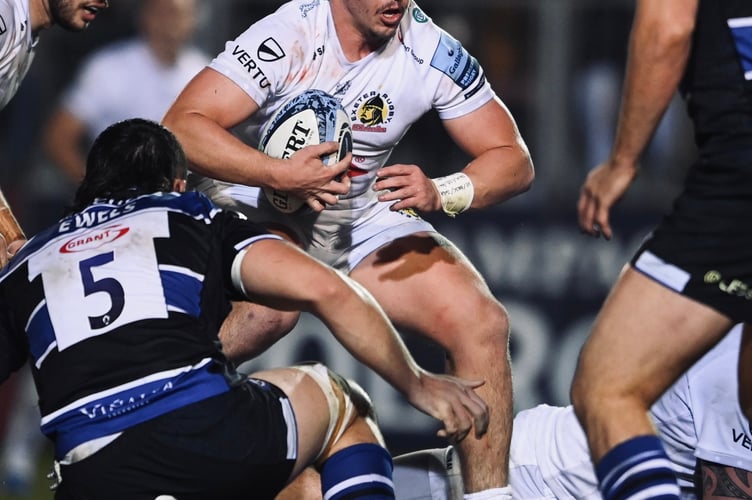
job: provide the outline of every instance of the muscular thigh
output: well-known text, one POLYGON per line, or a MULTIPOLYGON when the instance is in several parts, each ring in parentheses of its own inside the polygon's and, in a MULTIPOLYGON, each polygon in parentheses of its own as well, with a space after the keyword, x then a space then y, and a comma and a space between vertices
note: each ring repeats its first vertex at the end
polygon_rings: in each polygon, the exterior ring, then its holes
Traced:
POLYGON ((648 404, 652 403, 660 393, 716 342, 732 325, 728 318, 708 307, 671 290, 631 268, 627 268, 617 282, 597 318, 590 337, 584 346, 576 376, 591 389, 608 394, 630 394, 639 396, 648 404))
POLYGON ((441 341, 439 337, 448 324, 460 324, 482 316, 484 309, 500 307, 483 279, 464 255, 444 237, 435 233, 420 233, 392 241, 370 254, 351 273, 352 278, 364 285, 376 298, 393 321, 400 326, 426 334, 441 341))

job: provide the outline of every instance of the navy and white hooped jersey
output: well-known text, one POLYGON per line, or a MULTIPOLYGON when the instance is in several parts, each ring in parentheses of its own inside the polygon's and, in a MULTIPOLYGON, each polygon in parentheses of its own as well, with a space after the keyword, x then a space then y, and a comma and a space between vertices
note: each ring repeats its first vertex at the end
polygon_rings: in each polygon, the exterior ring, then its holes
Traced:
POLYGON ((31 31, 28 0, 0 0, 0 110, 4 108, 15 94, 28 71, 34 58, 34 48, 38 39, 33 37, 31 31))
POLYGON ((229 308, 229 299, 244 298, 231 282, 231 265, 240 251, 259 239, 277 238, 232 212, 219 210, 202 193, 158 193, 115 202, 99 200, 83 211, 67 217, 28 241, 0 276, 2 333, 0 340, 0 381, 21 365, 28 351, 40 399, 43 432, 56 440, 58 457, 82 442, 113 433, 185 405, 229 390, 224 359, 218 348, 217 331, 229 308))
POLYGON ((340 203, 330 208, 334 210, 371 203, 363 195, 375 180, 375 171, 386 163, 392 151, 413 123, 433 108, 442 119, 457 118, 478 109, 495 97, 479 63, 458 41, 437 26, 414 2, 410 2, 395 36, 380 49, 355 62, 347 61, 334 28, 329 0, 293 0, 251 26, 235 40, 227 42, 225 49, 209 66, 232 80, 261 107, 249 120, 249 139, 257 147, 259 129, 286 101, 307 89, 320 89, 338 98, 351 118, 353 129, 353 165, 350 173, 352 185, 348 198, 360 197, 351 203, 340 203))

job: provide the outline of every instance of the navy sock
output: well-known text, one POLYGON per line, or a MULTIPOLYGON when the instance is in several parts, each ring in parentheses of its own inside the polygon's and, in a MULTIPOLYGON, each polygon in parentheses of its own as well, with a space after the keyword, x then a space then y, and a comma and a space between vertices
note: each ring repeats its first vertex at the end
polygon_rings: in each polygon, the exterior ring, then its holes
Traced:
POLYGON ((596 466, 596 472, 601 492, 605 500, 647 499, 676 500, 680 499, 680 493, 675 472, 659 438, 653 435, 646 435, 630 439, 616 446, 605 455, 596 466))
POLYGON ((336 453, 327 459, 320 468, 321 481, 324 500, 383 500, 395 498, 394 487, 392 476, 393 466, 391 456, 382 446, 370 443, 365 443, 348 447, 336 453))

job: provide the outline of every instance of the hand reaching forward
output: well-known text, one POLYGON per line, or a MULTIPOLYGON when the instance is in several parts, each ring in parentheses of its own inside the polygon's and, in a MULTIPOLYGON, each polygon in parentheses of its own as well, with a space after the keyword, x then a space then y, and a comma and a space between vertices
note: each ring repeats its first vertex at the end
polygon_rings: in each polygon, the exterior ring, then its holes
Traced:
POLYGON ((438 431, 437 435, 445 438, 452 444, 458 443, 464 439, 473 428, 476 439, 486 434, 488 426, 488 408, 486 402, 473 390, 483 385, 484 381, 470 381, 447 375, 432 374, 424 371, 420 378, 420 386, 411 391, 407 396, 410 403, 423 412, 443 422, 443 428, 438 431))
POLYGON ((588 175, 581 189, 578 204, 578 223, 583 232, 596 237, 603 235, 608 241, 613 237, 609 219, 610 210, 622 197, 637 174, 637 166, 633 164, 618 165, 614 162, 607 161, 594 168, 588 175))

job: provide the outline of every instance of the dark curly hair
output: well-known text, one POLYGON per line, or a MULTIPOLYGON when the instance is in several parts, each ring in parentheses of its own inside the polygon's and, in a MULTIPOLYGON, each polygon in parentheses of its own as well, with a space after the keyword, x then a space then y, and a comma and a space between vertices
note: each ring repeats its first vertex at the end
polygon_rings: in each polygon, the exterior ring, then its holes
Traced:
POLYGON ((77 190, 68 212, 80 211, 93 202, 96 198, 122 199, 159 191, 171 191, 174 179, 184 179, 187 172, 187 162, 185 153, 174 135, 167 129, 158 123, 144 119, 136 118, 122 121, 108 127, 95 140, 89 152, 87 159, 85 176, 77 190))

